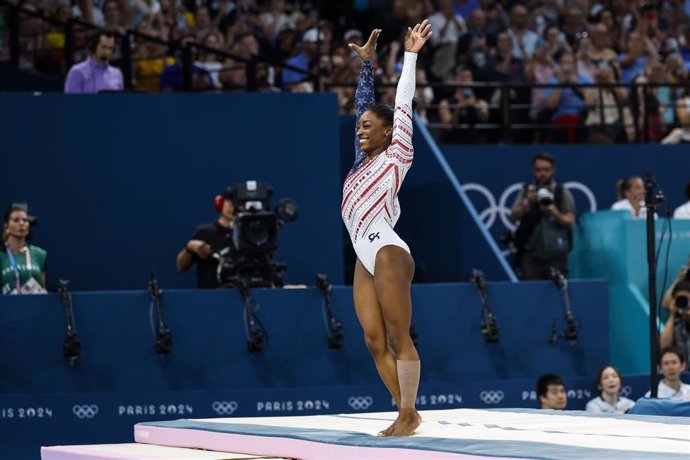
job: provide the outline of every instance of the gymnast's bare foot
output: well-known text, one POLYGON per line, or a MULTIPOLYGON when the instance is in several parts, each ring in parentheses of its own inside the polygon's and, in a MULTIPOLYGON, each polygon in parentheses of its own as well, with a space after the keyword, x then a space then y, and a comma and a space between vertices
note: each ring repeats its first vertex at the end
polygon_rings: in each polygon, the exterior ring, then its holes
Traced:
POLYGON ((397 419, 385 430, 379 432, 378 435, 380 437, 387 437, 392 435, 397 419))
POLYGON ((409 436, 413 434, 416 429, 421 425, 421 418, 415 408, 407 408, 405 409, 401 409, 397 418, 389 428, 379 433, 379 436, 387 437, 388 436, 409 436))

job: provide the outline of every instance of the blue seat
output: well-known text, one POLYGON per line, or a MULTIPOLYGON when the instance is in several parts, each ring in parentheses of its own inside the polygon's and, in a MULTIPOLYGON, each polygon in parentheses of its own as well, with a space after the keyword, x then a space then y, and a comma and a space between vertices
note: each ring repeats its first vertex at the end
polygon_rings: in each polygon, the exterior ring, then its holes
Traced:
POLYGON ((629 414, 644 415, 675 416, 681 416, 690 417, 690 401, 684 401, 668 399, 655 399, 643 397, 637 400, 636 404, 630 409, 629 414))

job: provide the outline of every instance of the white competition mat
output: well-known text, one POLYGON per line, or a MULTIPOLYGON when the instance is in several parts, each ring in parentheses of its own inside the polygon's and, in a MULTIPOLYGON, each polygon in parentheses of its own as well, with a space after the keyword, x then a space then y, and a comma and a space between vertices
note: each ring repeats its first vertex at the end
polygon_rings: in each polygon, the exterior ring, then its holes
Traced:
POLYGON ((690 420, 680 417, 592 414, 579 411, 547 411, 523 409, 486 410, 456 409, 421 412, 424 420, 415 436, 404 438, 380 438, 375 435, 391 423, 397 414, 393 412, 364 414, 255 418, 224 418, 140 423, 135 426, 135 440, 140 443, 197 448, 281 457, 292 457, 304 460, 338 458, 379 460, 387 458, 424 460, 435 459, 519 458, 542 459, 566 459, 579 460, 587 458, 605 459, 690 460, 690 420))
POLYGON ((278 460, 273 458, 242 454, 159 446, 131 443, 133 444, 116 444, 42 447, 41 452, 41 460, 92 460, 101 459, 124 460, 136 459, 157 460, 253 460, 257 459, 268 460, 278 460))

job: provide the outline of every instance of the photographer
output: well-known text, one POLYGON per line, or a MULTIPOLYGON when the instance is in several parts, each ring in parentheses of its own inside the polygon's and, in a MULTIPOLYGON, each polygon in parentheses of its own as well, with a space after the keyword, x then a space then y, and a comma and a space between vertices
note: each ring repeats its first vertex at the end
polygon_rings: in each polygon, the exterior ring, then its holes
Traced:
POLYGON ((517 250, 514 263, 522 279, 529 280, 550 279, 550 268, 556 268, 567 276, 567 257, 571 247, 571 233, 575 220, 575 209, 574 200, 569 191, 555 181, 555 159, 550 153, 542 152, 534 156, 532 162, 534 181, 524 185, 511 210, 511 220, 519 223, 514 235, 514 243, 517 250))
POLYGON ((670 314, 660 338, 660 347, 663 348, 673 347, 681 352, 686 363, 690 354, 690 273, 687 267, 683 267, 674 283, 664 296, 663 301, 664 306, 668 308, 670 314))
POLYGON ((235 205, 233 201, 233 190, 230 186, 224 193, 217 198, 217 209, 221 214, 217 220, 197 227, 185 247, 177 256, 177 272, 187 272, 193 264, 197 262, 197 288, 216 288, 220 287, 217 277, 218 260, 212 256, 212 254, 226 248, 231 240, 235 213, 235 205))

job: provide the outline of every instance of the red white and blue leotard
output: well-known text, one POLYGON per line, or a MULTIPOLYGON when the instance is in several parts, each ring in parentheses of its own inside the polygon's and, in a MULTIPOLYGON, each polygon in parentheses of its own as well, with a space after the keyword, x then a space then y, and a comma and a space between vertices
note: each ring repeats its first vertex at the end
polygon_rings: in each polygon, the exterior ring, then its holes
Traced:
MULTIPOLYGON (((356 156, 354 166, 344 181, 341 214, 358 257, 368 271, 373 275, 375 263, 376 254, 381 247, 392 244, 401 247, 410 253, 409 246, 392 230, 400 216, 400 208, 397 195, 407 172, 411 167, 413 159, 412 132, 412 101, 415 89, 416 53, 406 52, 400 79, 397 86, 395 102, 394 120, 391 143, 387 150, 370 159, 360 148, 359 141, 355 135, 355 146, 356 156)), ((369 61, 365 61, 362 67, 355 97, 357 121, 374 103, 373 64, 369 61)))

